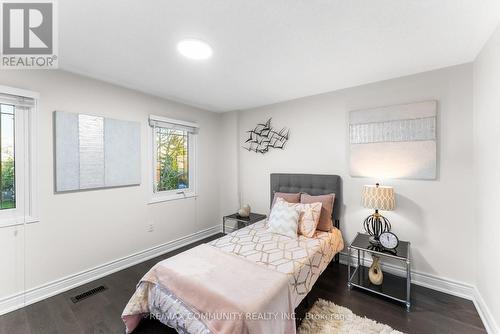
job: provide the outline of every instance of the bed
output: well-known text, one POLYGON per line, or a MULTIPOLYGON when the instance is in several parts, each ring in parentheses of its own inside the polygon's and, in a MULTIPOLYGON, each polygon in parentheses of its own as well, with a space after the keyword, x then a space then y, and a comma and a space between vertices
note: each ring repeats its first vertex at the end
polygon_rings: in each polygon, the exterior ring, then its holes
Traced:
POLYGON ((294 310, 306 296, 320 275, 333 259, 338 260, 338 252, 344 247, 339 227, 339 221, 342 205, 342 179, 336 175, 287 174, 271 174, 271 202, 275 192, 295 193, 300 192, 316 195, 335 193, 333 216, 334 226, 330 232, 318 231, 312 239, 300 235, 296 239, 268 232, 264 220, 224 236, 209 243, 201 245, 158 263, 142 278, 122 315, 128 333, 132 333, 143 317, 150 316, 173 328, 182 334, 257 333, 295 333, 294 310))

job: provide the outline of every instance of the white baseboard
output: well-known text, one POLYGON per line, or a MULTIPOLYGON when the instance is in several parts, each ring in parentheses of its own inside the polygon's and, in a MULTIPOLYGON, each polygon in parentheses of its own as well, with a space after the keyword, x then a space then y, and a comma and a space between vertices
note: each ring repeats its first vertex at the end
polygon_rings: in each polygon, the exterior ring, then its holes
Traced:
MULTIPOLYGON (((411 272, 411 282, 418 285, 452 295, 470 300, 474 300, 474 286, 464 283, 424 273, 417 272, 413 270, 411 272)), ((381 268, 386 272, 401 276, 406 276, 406 268, 391 264, 383 263, 381 268)), ((347 265, 347 254, 343 252, 340 255, 340 262, 347 265)), ((370 266, 372 261, 371 258, 365 258, 365 265, 370 266)))
MULTIPOLYGON (((424 273, 421 273, 411 270, 411 282, 417 285, 442 292, 459 297, 470 300, 474 303, 476 309, 486 329, 489 334, 500 334, 500 332, 494 318, 488 308, 479 292, 475 286, 468 284, 432 275, 424 273)), ((382 269, 389 273, 401 276, 406 276, 406 272, 405 268, 390 264, 382 264, 382 269)), ((342 252, 340 255, 340 262, 347 265, 347 253, 342 252)), ((371 266, 371 258, 365 258, 364 261, 366 266, 371 266)), ((355 261, 353 256, 351 261, 355 261)))
POLYGON ((20 293, 0 299, 0 315, 7 313, 61 293, 103 277, 158 256, 213 235, 221 232, 221 225, 217 225, 212 227, 177 239, 136 253, 72 275, 51 282, 25 291, 25 293, 20 293))
POLYGON ((474 289, 475 294, 473 302, 481 318, 488 334, 500 334, 500 328, 494 318, 477 288, 474 289))

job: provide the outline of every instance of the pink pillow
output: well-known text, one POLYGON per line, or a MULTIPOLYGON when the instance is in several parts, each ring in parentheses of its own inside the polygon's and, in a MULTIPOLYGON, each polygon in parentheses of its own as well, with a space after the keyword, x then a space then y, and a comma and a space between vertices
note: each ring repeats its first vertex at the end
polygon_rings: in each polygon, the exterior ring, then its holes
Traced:
POLYGON ((301 193, 288 193, 276 192, 274 193, 273 204, 272 204, 274 207, 274 202, 275 204, 277 198, 281 198, 285 200, 286 202, 291 203, 300 203, 301 193))
POLYGON ((313 203, 320 202, 322 203, 320 218, 318 223, 317 230, 326 231, 330 231, 333 225, 332 219, 333 207, 335 196, 335 194, 320 195, 316 196, 312 196, 308 194, 302 193, 301 195, 300 202, 305 204, 309 203, 313 203))

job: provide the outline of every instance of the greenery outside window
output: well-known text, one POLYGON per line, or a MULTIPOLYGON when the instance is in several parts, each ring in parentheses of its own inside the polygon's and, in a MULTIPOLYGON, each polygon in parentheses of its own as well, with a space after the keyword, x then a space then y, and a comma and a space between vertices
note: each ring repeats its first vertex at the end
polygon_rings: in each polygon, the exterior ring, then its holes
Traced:
POLYGON ((151 115, 149 122, 152 130, 153 180, 153 202, 191 197, 196 195, 195 177, 196 169, 196 158, 195 154, 196 150, 196 137, 198 126, 194 123, 174 120, 158 116, 151 115))
POLYGON ((15 105, 0 103, 0 210, 12 209, 16 207, 15 170, 15 119, 14 117, 15 105))

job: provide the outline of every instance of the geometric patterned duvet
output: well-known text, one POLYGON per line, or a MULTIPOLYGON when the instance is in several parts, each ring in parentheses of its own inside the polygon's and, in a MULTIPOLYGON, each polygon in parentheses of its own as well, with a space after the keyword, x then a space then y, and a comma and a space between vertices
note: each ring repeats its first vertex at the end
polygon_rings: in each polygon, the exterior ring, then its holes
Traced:
POLYGON ((225 252, 230 253, 279 272, 289 276, 289 288, 296 308, 311 289, 318 278, 337 253, 343 249, 343 241, 340 231, 334 227, 331 232, 317 231, 313 238, 308 238, 301 235, 296 239, 268 232, 266 226, 266 221, 261 221, 213 241, 209 244, 225 252))
MULTIPOLYGON (((268 232, 266 226, 266 221, 261 221, 208 243, 219 250, 258 264, 288 276, 290 296, 295 309, 311 289, 318 278, 337 253, 343 249, 343 241, 340 231, 334 227, 331 232, 317 231, 313 238, 308 238, 301 235, 296 239, 268 232)), ((211 332, 202 321, 194 316, 195 312, 186 304, 166 287, 159 285, 152 285, 146 282, 140 282, 136 291, 125 308, 122 316, 125 320, 127 315, 142 313, 142 310, 149 310, 148 314, 182 334, 210 334, 211 332)), ((127 329, 127 333, 131 332, 136 326, 127 329)))

